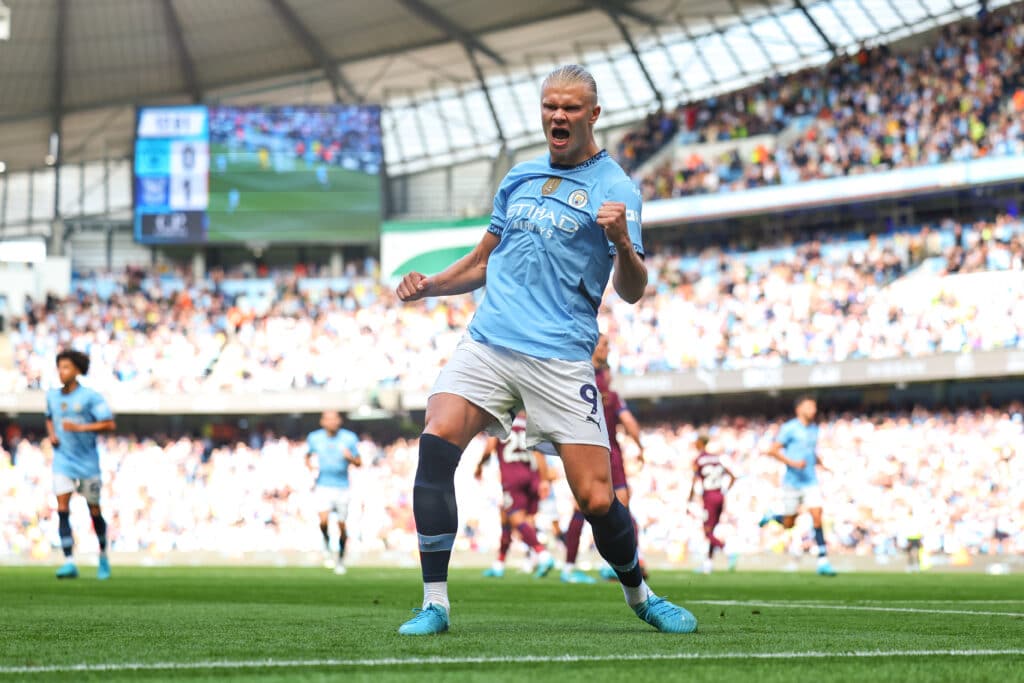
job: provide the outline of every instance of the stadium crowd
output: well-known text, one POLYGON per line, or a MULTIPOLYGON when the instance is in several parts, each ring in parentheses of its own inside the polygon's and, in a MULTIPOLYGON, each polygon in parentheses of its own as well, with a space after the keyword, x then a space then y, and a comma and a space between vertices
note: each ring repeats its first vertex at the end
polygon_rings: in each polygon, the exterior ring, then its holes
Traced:
MULTIPOLYGON (((821 475, 829 541, 834 552, 892 558, 910 537, 920 534, 928 551, 952 555, 1024 551, 1024 489, 1014 483, 1024 480, 1024 406, 1018 404, 1002 409, 822 416, 819 452, 832 472, 821 475)), ((313 476, 304 464, 305 443, 267 433, 224 446, 193 438, 155 440, 119 435, 102 439, 103 498, 114 552, 140 552, 158 561, 174 553, 207 552, 237 558, 246 553, 293 551, 319 553, 321 542, 312 492, 313 476)), ((809 539, 810 528, 804 519, 790 539, 777 528, 757 528, 763 512, 779 508, 781 465, 763 454, 782 421, 733 417, 698 426, 682 423, 650 425, 643 432, 645 464, 639 467, 632 442, 625 449, 633 496, 632 508, 641 528, 641 546, 662 551, 678 565, 704 550, 701 509, 688 500, 695 435, 702 429, 711 434, 710 449, 721 452, 738 478, 729 492, 719 536, 728 539, 730 553, 797 550, 809 539)), ((376 444, 364 438, 359 447, 365 465, 351 472, 350 549, 355 554, 390 554, 395 561, 412 560, 417 546, 410 502, 417 452, 415 440, 376 444)), ((43 560, 56 557, 57 532, 47 445, 23 437, 0 452, 0 555, 43 560)), ((492 553, 500 534, 497 512, 501 496, 495 465, 490 466, 482 483, 472 478, 482 445, 481 438, 469 447, 456 477, 462 528, 458 550, 492 553)), ((85 514, 71 514, 79 544, 88 553, 95 542, 85 514)), ((563 480, 552 486, 562 524, 571 516, 572 500, 563 480)), ((550 519, 543 519, 537 528, 548 530, 550 519)))
MULTIPOLYGON (((700 254, 682 254, 667 245, 652 249, 648 259, 652 285, 639 306, 624 306, 610 289, 601 310, 601 325, 612 334, 612 369, 627 374, 693 369, 732 369, 779 364, 906 356, 1024 346, 1024 291, 1017 285, 994 297, 986 287, 942 286, 942 279, 929 291, 888 286, 919 264, 934 263, 936 276, 989 271, 1024 271, 1024 224, 1006 214, 988 223, 943 225, 885 237, 824 244, 820 242, 740 253, 708 250, 700 254)), ((71 346, 90 353, 93 365, 89 379, 99 391, 195 392, 204 389, 240 392, 326 388, 333 391, 370 391, 385 385, 420 391, 430 386, 472 317, 476 299, 469 295, 402 306, 369 263, 336 280, 312 277, 311 271, 245 279, 218 273, 200 283, 175 274, 166 279, 131 270, 116 277, 79 279, 71 298, 27 305, 10 332, 16 370, 0 380, 8 389, 44 388, 54 383, 53 359, 58 349, 71 346)))
POLYGON ((883 45, 838 58, 828 65, 770 79, 744 90, 680 106, 673 112, 654 112, 636 129, 624 136, 618 147, 618 159, 631 173, 671 140, 690 145, 736 140, 793 129, 796 138, 790 145, 767 142, 742 153, 736 148, 710 156, 695 148, 683 159, 671 159, 637 178, 647 199, 729 191, 982 157, 1024 154, 1024 69, 1024 9, 1017 5, 987 14, 985 18, 946 25, 928 45, 901 53, 883 45))

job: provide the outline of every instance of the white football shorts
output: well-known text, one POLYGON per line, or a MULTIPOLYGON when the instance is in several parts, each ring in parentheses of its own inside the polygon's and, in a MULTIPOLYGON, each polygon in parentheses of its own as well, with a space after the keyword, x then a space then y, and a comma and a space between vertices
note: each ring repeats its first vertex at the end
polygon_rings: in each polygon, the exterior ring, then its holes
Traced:
POLYGON ((807 509, 823 507, 823 498, 819 485, 814 485, 806 487, 800 488, 786 486, 783 487, 783 516, 792 516, 798 514, 801 506, 807 509))
POLYGON ((76 492, 83 496, 89 505, 99 505, 102 487, 102 482, 99 476, 81 479, 74 479, 63 474, 58 473, 54 473, 53 487, 55 495, 59 496, 64 494, 76 492))
POLYGON ((587 444, 609 448, 609 439, 603 413, 601 398, 595 384, 595 373, 590 361, 573 361, 537 358, 506 349, 477 342, 467 333, 459 343, 454 353, 439 375, 429 395, 448 393, 460 396, 491 414, 495 419, 486 431, 502 439, 509 438, 514 417, 521 408, 527 412, 526 446, 531 447, 543 441, 550 441, 556 444, 587 444))
POLYGON ((323 513, 335 512, 341 522, 346 521, 349 506, 350 496, 349 489, 345 488, 329 486, 321 486, 319 485, 315 487, 314 496, 318 512, 323 513))

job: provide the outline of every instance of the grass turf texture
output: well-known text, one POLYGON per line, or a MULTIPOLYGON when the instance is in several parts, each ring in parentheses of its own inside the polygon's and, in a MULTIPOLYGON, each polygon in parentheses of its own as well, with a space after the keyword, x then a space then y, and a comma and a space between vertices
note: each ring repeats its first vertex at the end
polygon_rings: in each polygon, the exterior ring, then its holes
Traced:
MULTIPOLYGON (((381 180, 379 176, 337 167, 328 167, 329 186, 325 187, 317 181, 315 166, 307 167, 305 161, 296 161, 294 170, 282 172, 262 168, 255 153, 237 153, 223 173, 211 167, 209 179, 208 242, 262 241, 275 242, 350 242, 377 239, 381 220, 381 180), (228 194, 232 189, 239 190, 240 201, 236 210, 230 212, 228 194)), ((225 145, 211 145, 211 159, 222 154, 229 158, 225 145)))
POLYGON ((314 569, 222 568, 116 568, 111 582, 96 582, 94 567, 83 567, 81 580, 57 582, 50 568, 0 568, 0 680, 196 680, 319 681, 344 676, 345 680, 422 680, 424 675, 445 680, 519 681, 533 678, 588 682, 638 676, 644 680, 873 681, 938 680, 942 681, 1024 681, 1024 576, 851 574, 828 580, 809 574, 738 573, 703 576, 679 572, 654 572, 650 583, 657 592, 690 607, 701 623, 697 635, 660 635, 634 617, 616 584, 570 585, 513 574, 501 580, 482 579, 477 571, 455 571, 450 581, 453 603, 452 632, 438 637, 399 637, 395 630, 421 598, 417 571, 354 569, 345 577, 314 569), (439 658, 680 655, 694 660, 567 662, 538 661, 367 666, 337 665, 169 670, 14 672, 11 667, 86 664, 233 662, 271 659, 292 661, 439 658), (925 650, 1016 650, 1019 654, 975 656, 908 655, 865 658, 710 659, 714 655, 917 651, 925 650), (820 606, 905 608, 919 610, 1014 613, 1010 616, 827 609, 820 606), (760 605, 719 605, 701 601, 751 601, 760 605), (805 600, 818 608, 791 606, 805 600))

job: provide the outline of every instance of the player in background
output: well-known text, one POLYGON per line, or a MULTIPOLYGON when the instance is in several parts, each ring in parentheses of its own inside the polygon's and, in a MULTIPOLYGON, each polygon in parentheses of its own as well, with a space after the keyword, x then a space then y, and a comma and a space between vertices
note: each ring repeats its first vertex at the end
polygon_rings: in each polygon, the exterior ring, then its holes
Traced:
POLYGON ((95 391, 79 384, 79 377, 88 374, 90 362, 88 355, 78 351, 68 350, 59 353, 56 358, 57 369, 62 388, 48 390, 46 398, 46 427, 49 440, 54 449, 53 462, 54 490, 56 494, 60 536, 65 562, 56 572, 57 579, 78 578, 78 570, 73 558, 73 539, 70 521, 70 501, 72 493, 77 492, 86 499, 100 550, 97 579, 109 580, 111 573, 107 550, 107 526, 101 510, 100 497, 102 485, 96 434, 115 431, 116 427, 113 414, 105 400, 95 391))
MULTIPOLYGON (((736 478, 722 461, 720 455, 708 452, 709 436, 701 432, 695 443, 698 453, 693 462, 693 476, 687 501, 692 500, 699 480, 701 485, 704 513, 703 527, 705 536, 708 541, 708 553, 703 562, 701 570, 704 574, 710 574, 712 570, 712 558, 715 550, 724 550, 725 543, 714 535, 714 531, 720 520, 724 508, 725 492, 736 478)), ((729 569, 734 570, 736 557, 733 553, 729 559, 729 569)))
POLYGON ((540 500, 540 483, 547 478, 546 461, 543 454, 526 446, 526 415, 520 412, 513 423, 509 439, 503 442, 496 437, 489 437, 484 451, 474 473, 476 479, 481 481, 483 467, 493 454, 497 455, 503 495, 501 514, 502 533, 497 560, 492 567, 484 572, 485 577, 500 578, 504 576, 506 555, 511 545, 513 528, 517 531, 521 539, 536 555, 536 578, 544 578, 554 566, 554 560, 547 548, 539 541, 533 518, 537 511, 540 500))
POLYGON ((815 423, 817 412, 817 401, 809 395, 802 395, 795 401, 796 416, 783 424, 767 454, 786 465, 783 481, 783 515, 765 515, 760 522, 761 528, 773 521, 780 523, 786 529, 793 528, 797 515, 803 506, 811 515, 818 552, 817 574, 825 576, 836 576, 828 558, 822 523, 822 510, 823 500, 817 477, 817 467, 829 472, 817 451, 818 427, 815 423))
MULTIPOLYGON (((601 396, 602 407, 609 435, 611 476, 611 482, 615 496, 627 509, 630 501, 630 491, 626 475, 622 450, 618 440, 618 425, 622 425, 639 450, 638 462, 643 465, 643 448, 640 438, 640 430, 638 422, 619 395, 610 389, 610 372, 608 365, 609 341, 607 335, 600 334, 591 360, 595 370, 596 385, 601 396)), ((594 583, 593 578, 575 567, 585 517, 577 508, 570 522, 566 535, 566 560, 561 573, 562 581, 569 583, 594 583)), ((613 581, 617 576, 613 569, 606 565, 601 570, 601 577, 613 581)), ((638 525, 634 517, 630 516, 634 531, 638 535, 638 525)), ((646 571, 641 563, 641 572, 646 578, 646 571)))
POLYGON ((453 479, 464 448, 483 430, 507 438, 515 414, 522 408, 528 413, 527 446, 550 440, 558 451, 576 501, 590 523, 599 552, 616 570, 626 603, 638 618, 662 632, 691 633, 698 625, 692 613, 653 593, 643 578, 638 562, 636 538, 628 510, 613 493, 608 455, 609 442, 590 360, 598 337, 597 314, 609 279, 624 303, 637 303, 649 285, 641 231, 642 196, 635 184, 597 142, 593 130, 601 112, 594 76, 578 65, 565 65, 552 71, 541 85, 540 117, 549 153, 516 165, 503 178, 496 193, 489 228, 474 250, 436 275, 408 272, 395 291, 402 302, 471 292, 486 285, 486 291, 464 337, 438 377, 429 395, 414 487, 413 508, 419 541, 423 588, 422 608, 398 629, 402 635, 433 635, 449 631, 448 567, 459 523, 453 479))
POLYGON ((348 470, 350 466, 360 467, 362 463, 358 450, 358 437, 353 431, 342 429, 343 419, 337 411, 323 411, 321 418, 321 429, 308 434, 306 464, 316 476, 315 499, 319 516, 319 524, 324 544, 324 567, 333 568, 335 574, 341 575, 346 573, 344 558, 347 539, 346 521, 350 498, 348 470), (332 557, 329 540, 329 519, 332 511, 337 515, 339 538, 337 560, 332 557), (314 468, 313 455, 317 460, 314 468))

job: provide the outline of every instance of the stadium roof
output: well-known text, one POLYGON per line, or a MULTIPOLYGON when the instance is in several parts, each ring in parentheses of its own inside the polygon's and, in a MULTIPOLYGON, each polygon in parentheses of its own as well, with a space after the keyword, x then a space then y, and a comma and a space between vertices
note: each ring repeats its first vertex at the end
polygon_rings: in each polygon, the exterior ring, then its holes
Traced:
POLYGON ((11 39, 0 43, 0 156, 9 171, 41 166, 50 151, 51 131, 62 131, 61 159, 71 161, 127 156, 131 150, 135 104, 188 102, 283 103, 371 102, 384 104, 385 151, 392 173, 495 154, 539 141, 533 108, 539 78, 556 63, 573 60, 588 64, 599 80, 606 121, 625 124, 662 102, 672 104, 739 87, 773 73, 826 62, 835 52, 853 48, 861 41, 907 35, 976 11, 979 3, 960 0, 521 0, 501 2, 477 0, 375 0, 371 2, 315 0, 0 0, 11 12, 11 39))

